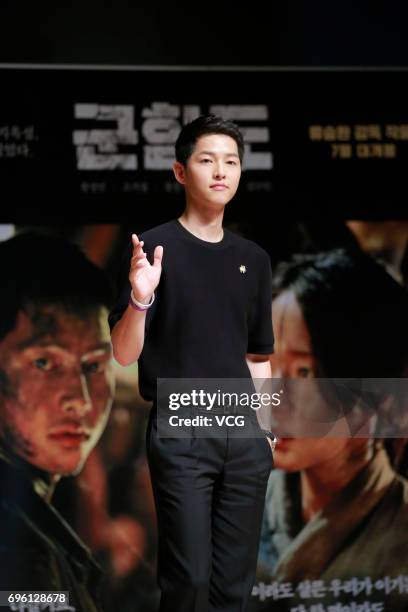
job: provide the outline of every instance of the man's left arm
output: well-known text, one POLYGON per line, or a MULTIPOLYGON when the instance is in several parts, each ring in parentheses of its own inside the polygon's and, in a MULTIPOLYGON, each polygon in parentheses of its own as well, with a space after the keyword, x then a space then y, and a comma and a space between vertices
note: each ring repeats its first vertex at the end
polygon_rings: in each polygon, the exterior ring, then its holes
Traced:
MULTIPOLYGON (((256 388, 257 392, 261 391, 262 384, 262 380, 267 379, 271 379, 272 375, 270 359, 270 355, 256 354, 247 353, 246 356, 246 360, 253 380, 256 388)), ((272 450, 273 450, 273 444, 270 438, 266 437, 269 443, 272 450)))
POLYGON ((246 355, 246 359, 251 375, 252 379, 268 379, 272 377, 270 358, 270 355, 254 354, 249 353, 246 355))
MULTIPOLYGON (((274 349, 274 337, 272 325, 272 279, 270 258, 266 252, 261 251, 261 256, 258 262, 258 278, 257 291, 253 301, 248 322, 248 340, 246 356, 246 361, 252 378, 256 394, 269 391, 272 380, 272 375, 270 357, 274 349)), ((261 429, 267 430, 262 420, 270 424, 270 416, 268 408, 263 407, 263 411, 259 409, 255 412, 261 429), (265 418, 261 420, 260 413, 266 413, 265 418)), ((267 437, 271 447, 273 447, 271 439, 267 437)))

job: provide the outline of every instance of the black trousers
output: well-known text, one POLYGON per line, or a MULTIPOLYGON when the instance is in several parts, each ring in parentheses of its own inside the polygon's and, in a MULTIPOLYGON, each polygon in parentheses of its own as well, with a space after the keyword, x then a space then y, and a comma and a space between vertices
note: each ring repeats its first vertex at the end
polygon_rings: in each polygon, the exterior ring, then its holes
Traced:
POLYGON ((192 436, 185 438, 168 438, 157 435, 157 411, 153 406, 146 433, 146 447, 155 500, 158 524, 158 583, 161 590, 160 612, 244 612, 254 583, 258 549, 267 482, 273 463, 273 455, 267 438, 261 435, 255 414, 247 415, 245 427, 250 437, 246 437, 236 428, 218 428, 208 437, 198 437, 192 427, 192 436))

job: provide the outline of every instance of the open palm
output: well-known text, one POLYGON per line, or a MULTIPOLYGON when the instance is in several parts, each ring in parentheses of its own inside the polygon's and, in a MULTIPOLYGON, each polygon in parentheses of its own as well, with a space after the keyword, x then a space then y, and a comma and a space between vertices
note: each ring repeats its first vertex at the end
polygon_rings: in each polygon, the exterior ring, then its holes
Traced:
POLYGON ((143 250, 143 246, 144 242, 139 240, 136 234, 132 234, 133 252, 131 262, 129 276, 129 280, 131 284, 134 296, 138 301, 143 302, 148 301, 159 283, 162 269, 161 265, 163 253, 163 246, 157 246, 154 251, 154 257, 152 265, 148 260, 146 254, 143 250))

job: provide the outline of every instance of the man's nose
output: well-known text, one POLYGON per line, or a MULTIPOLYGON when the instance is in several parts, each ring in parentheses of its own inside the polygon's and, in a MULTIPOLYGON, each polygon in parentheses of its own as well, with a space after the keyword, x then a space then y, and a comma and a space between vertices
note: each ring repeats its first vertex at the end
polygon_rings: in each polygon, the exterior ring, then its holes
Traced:
POLYGON ((62 405, 65 412, 74 414, 81 417, 90 411, 92 407, 92 404, 88 389, 87 382, 85 376, 81 373, 71 377, 69 381, 67 381, 67 388, 62 400, 62 405))
POLYGON ((219 163, 214 165, 214 176, 219 179, 220 178, 224 178, 225 176, 225 167, 223 164, 219 163))

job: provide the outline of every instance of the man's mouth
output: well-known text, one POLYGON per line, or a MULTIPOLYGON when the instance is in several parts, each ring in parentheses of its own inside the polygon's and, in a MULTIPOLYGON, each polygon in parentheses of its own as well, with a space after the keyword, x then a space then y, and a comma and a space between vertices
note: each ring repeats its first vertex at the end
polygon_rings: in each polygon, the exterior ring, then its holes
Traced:
POLYGON ((72 448, 79 447, 83 443, 90 439, 90 434, 87 430, 83 429, 67 428, 58 428, 50 432, 48 436, 50 439, 59 443, 65 447, 72 448))
POLYGON ((217 183, 212 185, 211 184, 210 188, 217 191, 221 191, 229 188, 228 187, 228 186, 222 183, 217 183))

